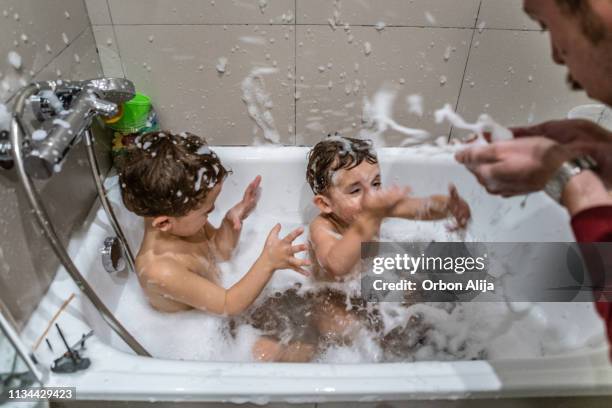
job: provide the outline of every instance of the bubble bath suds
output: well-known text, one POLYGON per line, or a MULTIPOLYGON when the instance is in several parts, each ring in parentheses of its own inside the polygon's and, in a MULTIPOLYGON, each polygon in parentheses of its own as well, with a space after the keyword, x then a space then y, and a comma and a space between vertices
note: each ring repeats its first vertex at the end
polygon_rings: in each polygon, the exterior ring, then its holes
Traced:
POLYGON ((491 133, 491 141, 496 141, 509 140, 513 138, 513 133, 508 129, 494 121, 489 115, 484 114, 480 115, 478 121, 472 124, 467 122, 458 114, 454 111, 450 104, 447 104, 443 107, 435 112, 435 121, 439 124, 446 120, 456 128, 469 131, 479 136, 479 138, 484 140, 484 133, 491 133))
MULTIPOLYGON (((589 340, 584 338, 573 324, 549 320, 543 309, 547 305, 530 305, 522 308, 512 307, 506 302, 494 303, 440 304, 417 304, 407 308, 391 303, 380 305, 380 312, 384 325, 384 334, 396 334, 391 346, 397 353, 384 352, 376 339, 381 337, 364 329, 359 330, 351 345, 329 347, 317 357, 316 362, 337 363, 357 363, 391 361, 455 360, 531 357, 557 353, 585 346, 589 340), (406 323, 416 318, 420 322, 412 326, 406 323)), ((262 333, 248 325, 240 325, 235 332, 235 337, 229 336, 228 319, 207 314, 197 310, 170 314, 159 313, 152 309, 143 294, 135 274, 130 275, 117 305, 116 314, 121 321, 154 356, 161 358, 212 361, 252 361, 251 347, 262 333), (168 335, 169 326, 172 330, 171 342, 168 335)), ((305 226, 301 215, 294 210, 278 210, 273 214, 256 209, 254 213, 246 220, 238 248, 232 260, 219 265, 222 272, 221 284, 227 288, 239 281, 259 255, 267 233, 279 221, 283 227, 281 235, 299 226, 305 226)), ((403 220, 387 220, 382 225, 380 241, 476 241, 484 239, 469 231, 464 235, 448 232, 443 222, 419 222, 403 220)), ((142 236, 142 221, 121 206, 116 177, 108 179, 109 195, 118 211, 119 220, 127 234, 132 247, 137 248, 142 236)), ((296 283, 302 283, 302 291, 318 287, 307 278, 290 271, 277 271, 258 300, 258 304, 276 292, 291 288, 296 283)), ((359 294, 360 281, 356 279, 351 282, 331 285, 348 293, 359 294)), ((216 225, 224 215, 223 208, 214 212, 211 222, 216 225)), ((591 304, 586 304, 582 313, 592 313, 591 304)), ((98 214, 101 223, 105 217, 101 209, 98 214)), ((308 237, 300 237, 297 243, 305 243, 308 237)))
MULTIPOLYGON (((392 118, 393 110, 393 106, 397 97, 397 91, 389 88, 383 88, 376 93, 371 100, 364 96, 363 107, 363 116, 362 120, 367 128, 361 131, 360 137, 367 139, 372 139, 377 147, 384 147, 383 133, 389 129, 393 130, 407 136, 403 144, 414 144, 421 143, 427 140, 430 136, 428 132, 420 129, 415 129, 406 127, 399 124, 392 118)), ((412 107, 418 111, 417 105, 412 107)))
POLYGON ((263 132, 264 139, 269 143, 280 144, 280 136, 276 127, 272 113, 273 103, 271 98, 265 89, 264 76, 274 74, 279 71, 274 68, 255 68, 242 82, 242 98, 247 107, 249 115, 263 132))

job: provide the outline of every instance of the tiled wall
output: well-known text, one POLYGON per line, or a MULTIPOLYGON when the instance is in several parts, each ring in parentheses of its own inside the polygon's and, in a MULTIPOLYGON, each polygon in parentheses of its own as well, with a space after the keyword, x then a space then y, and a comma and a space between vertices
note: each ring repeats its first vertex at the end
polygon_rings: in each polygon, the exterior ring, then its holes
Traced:
MULTIPOLYGON (((592 102, 584 95, 570 92, 564 84, 566 69, 552 64, 548 39, 522 11, 521 0, 136 0, 87 0, 105 73, 127 77, 135 81, 140 90, 152 96, 166 128, 192 131, 206 136, 214 144, 249 144, 261 139, 262 133, 248 115, 241 87, 242 81, 256 67, 274 67, 278 71, 263 77, 266 92, 270 95, 274 123, 283 144, 312 144, 329 132, 340 131, 348 135, 357 133, 362 126, 363 97, 370 97, 386 84, 399 91, 393 112, 394 120, 405 126, 423 128, 438 136, 451 133, 450 125, 435 125, 432 112, 448 102, 469 120, 475 120, 481 112, 488 112, 506 125, 521 124, 566 116, 571 107, 592 102), (425 114, 422 118, 408 112, 405 96, 417 93, 425 98, 425 114), (216 70, 220 57, 228 60, 225 74, 216 70)), ((388 130, 385 141, 394 146, 404 140, 401 135, 388 130)), ((589 114, 599 121, 603 109, 594 109, 589 114)))
MULTIPOLYGON (((34 80, 62 79, 83 79, 102 76, 102 69, 96 50, 93 33, 83 0, 0 0, 0 103, 11 106, 13 96, 21 85, 34 80), (22 67, 17 69, 8 63, 7 56, 10 51, 18 52, 22 60, 22 67)), ((21 190, 15 171, 0 169, 0 297, 8 307, 19 324, 23 324, 46 290, 58 266, 56 257, 41 235, 39 228, 29 211, 26 197, 21 190)), ((66 243, 73 228, 81 224, 95 199, 95 191, 82 143, 68 158, 61 171, 50 180, 36 183, 57 231, 66 243)), ((97 137, 99 158, 104 169, 109 169, 108 142, 102 137, 97 137)))

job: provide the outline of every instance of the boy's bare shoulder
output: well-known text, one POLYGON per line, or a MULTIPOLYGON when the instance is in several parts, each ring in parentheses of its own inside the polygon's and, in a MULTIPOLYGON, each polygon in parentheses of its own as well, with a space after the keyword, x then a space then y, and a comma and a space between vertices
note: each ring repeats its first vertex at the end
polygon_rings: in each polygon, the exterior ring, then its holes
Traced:
POLYGON ((166 255, 160 255, 146 254, 144 255, 138 255, 136 259, 136 268, 140 277, 145 277, 147 281, 160 282, 176 277, 177 274, 181 274, 189 271, 187 266, 178 259, 174 257, 166 255))
POLYGON ((339 234, 335 225, 327 218, 322 215, 318 215, 309 225, 309 234, 312 239, 317 240, 320 238, 327 237, 331 234, 334 235, 339 234))

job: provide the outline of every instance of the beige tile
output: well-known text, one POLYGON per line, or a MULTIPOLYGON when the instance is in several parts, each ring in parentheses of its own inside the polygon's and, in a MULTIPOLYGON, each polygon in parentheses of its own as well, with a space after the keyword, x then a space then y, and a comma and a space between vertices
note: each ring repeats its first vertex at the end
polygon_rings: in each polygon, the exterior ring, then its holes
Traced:
MULTIPOLYGON (((473 31, 468 29, 413 28, 395 27, 378 32, 369 27, 353 27, 348 34, 343 30, 333 31, 327 26, 306 27, 298 26, 297 39, 297 90, 298 94, 297 113, 298 144, 310 145, 317 142, 324 135, 337 131, 347 135, 357 134, 362 126, 363 98, 370 98, 384 86, 388 85, 399 91, 393 111, 394 120, 404 126, 424 129, 436 136, 447 135, 450 129, 449 125, 435 126, 432 115, 433 111, 448 102, 455 106, 466 61, 469 40, 473 31), (423 96, 425 113, 422 118, 408 112, 406 96, 419 93, 423 96), (372 52, 366 56, 364 42, 370 42, 372 52), (441 76, 446 77, 446 82, 441 86, 441 76), (348 36, 354 36, 352 43, 348 43, 348 36), (444 57, 449 46, 448 62, 444 57)), ((397 145, 404 140, 404 136, 390 129, 384 134, 387 145, 397 145)))
POLYGON ((124 73, 115 35, 113 26, 93 26, 93 31, 101 62, 104 74, 107 77, 124 77, 124 73))
POLYGON ((582 92, 571 92, 565 82, 567 68, 555 65, 550 56, 550 49, 547 36, 538 32, 528 31, 485 30, 480 34, 476 33, 466 72, 466 76, 461 95, 458 111, 469 121, 475 121, 481 112, 488 112, 503 125, 522 125, 539 122, 555 118, 565 118, 570 110, 578 105, 594 103, 582 92))
MULTIPOLYGON (((29 211, 29 205, 13 170, 0 172, 0 204, 3 209, 3 214, 0 218, 0 236, 12 238, 2 240, 2 250, 0 254, 3 266, 0 275, 0 291, 2 298, 9 306, 13 315, 23 325, 46 291, 48 285, 55 275, 59 261, 42 235, 40 229, 29 211)), ((83 222, 96 197, 84 146, 81 142, 70 153, 62 167, 61 172, 49 180, 36 182, 53 225, 63 243, 67 244, 72 231, 83 222)), ((100 73, 92 32, 88 29, 36 76, 34 80, 54 79, 56 67, 62 69, 66 78, 75 79, 97 77, 100 73), (74 60, 74 53, 80 54, 80 64, 74 60)), ((109 167, 109 150, 108 141, 96 135, 96 148, 102 172, 106 173, 109 167)), ((61 25, 64 21, 64 17, 56 16, 56 24, 61 25)), ((41 17, 36 13, 31 18, 41 17)))
POLYGON ((113 23, 118 24, 265 24, 272 23, 276 24, 293 23, 295 14, 294 0, 149 0, 109 0, 113 23))
POLYGON ((107 25, 111 24, 110 12, 108 7, 107 0, 85 0, 86 6, 89 16, 92 25, 107 25))
POLYGON ((36 76, 36 80, 49 80, 54 79, 79 80, 97 78, 103 76, 102 68, 99 57, 96 51, 95 41, 92 30, 93 29, 89 28, 79 37, 55 59, 36 76))
POLYGON ((531 30, 540 30, 539 25, 531 19, 523 10, 523 0, 482 0, 477 27, 485 28, 508 29, 531 30))
POLYGON ((89 23, 83 0, 55 0, 41 2, 37 0, 4 0, 0 8, 0 71, 4 74, 0 79, 6 87, 0 86, 0 101, 4 101, 14 93, 21 84, 19 80, 29 81, 35 75, 63 50, 68 46, 65 40, 69 43, 82 33, 89 23), (21 58, 21 68, 17 70, 7 62, 7 56, 10 51, 18 53, 21 58))
POLYGON ((272 68, 276 65, 277 73, 263 76, 264 90, 269 94, 272 104, 269 108, 282 143, 293 144, 294 110, 293 94, 294 52, 294 26, 202 26, 198 25, 182 26, 116 26, 118 43, 127 77, 135 82, 139 90, 151 96, 159 113, 163 127, 178 131, 192 131, 207 137, 214 144, 252 144, 256 135, 261 140, 262 134, 248 114, 242 91, 243 80, 256 68, 265 67, 272 68), (228 59, 224 75, 217 71, 216 67, 222 57, 228 59))
POLYGON ((297 0, 297 23, 302 24, 327 24, 331 21, 341 26, 347 23, 353 25, 374 25, 380 22, 390 25, 412 26, 465 27, 474 27, 477 15, 479 0, 410 0, 379 0, 375 1, 365 0, 297 0))

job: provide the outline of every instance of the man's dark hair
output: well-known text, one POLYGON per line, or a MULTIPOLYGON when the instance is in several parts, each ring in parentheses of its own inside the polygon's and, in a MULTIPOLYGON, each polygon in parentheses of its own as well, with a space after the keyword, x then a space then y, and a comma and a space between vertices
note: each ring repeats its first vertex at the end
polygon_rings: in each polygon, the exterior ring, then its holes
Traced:
POLYGON ((316 144, 313 149, 309 152, 306 178, 312 190, 315 194, 320 194, 325 193, 332 183, 332 177, 335 172, 341 169, 351 169, 361 164, 364 160, 372 164, 378 163, 376 152, 374 151, 372 141, 345 137, 337 135, 329 136, 324 140, 316 144))
POLYGON ((556 0, 558 5, 564 13, 575 16, 580 22, 582 31, 592 43, 597 44, 603 40, 604 40, 607 34, 605 25, 601 18, 595 14, 588 0, 556 0))
POLYGON ((126 207, 137 215, 145 217, 166 216, 180 217, 197 208, 212 188, 226 177, 228 173, 214 152, 209 149, 204 138, 189 133, 175 134, 161 131, 145 134, 136 139, 136 147, 129 152, 119 176, 123 201, 126 207))

